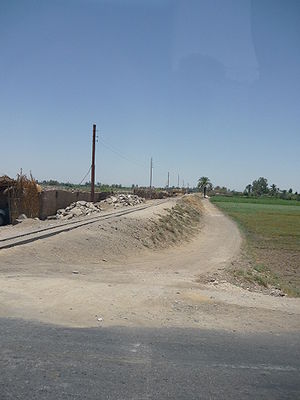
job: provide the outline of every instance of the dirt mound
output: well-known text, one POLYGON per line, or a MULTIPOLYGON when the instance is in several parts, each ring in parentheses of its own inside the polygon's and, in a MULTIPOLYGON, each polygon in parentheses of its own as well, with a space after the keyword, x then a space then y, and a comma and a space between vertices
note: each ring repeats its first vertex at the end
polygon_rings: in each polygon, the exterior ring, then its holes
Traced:
POLYGON ((179 243, 184 240, 188 240, 196 234, 202 226, 201 219, 203 211, 202 205, 198 198, 193 196, 184 196, 182 199, 178 200, 175 206, 170 209, 168 209, 157 219, 151 219, 149 229, 151 232, 150 236, 146 237, 144 243, 145 246, 151 248, 162 248, 179 243))
MULTIPOLYGON (((65 233, 28 245, 33 250, 28 255, 28 260, 39 262, 69 263, 76 265, 83 263, 101 264, 103 259, 111 261, 119 262, 131 256, 137 257, 144 252, 176 246, 180 243, 190 239, 201 229, 201 203, 192 206, 188 196, 180 200, 171 200, 139 212, 97 222, 80 228, 70 232, 65 233), (146 218, 142 218, 145 213, 146 218)), ((76 202, 59 214, 64 218, 63 212, 72 216, 75 210, 86 213, 93 213, 102 212, 94 204, 92 209, 89 202, 76 202)), ((15 255, 22 253, 22 247, 14 249, 15 255)))

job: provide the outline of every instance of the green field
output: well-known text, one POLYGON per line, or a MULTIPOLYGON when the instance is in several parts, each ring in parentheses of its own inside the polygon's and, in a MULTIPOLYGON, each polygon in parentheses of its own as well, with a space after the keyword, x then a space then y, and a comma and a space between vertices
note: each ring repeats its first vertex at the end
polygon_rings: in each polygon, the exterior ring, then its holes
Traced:
POLYGON ((211 198, 211 202, 217 203, 221 202, 240 203, 261 204, 284 205, 289 206, 293 205, 296 206, 300 206, 300 201, 294 200, 288 200, 276 198, 268 197, 264 197, 256 198, 258 197, 234 196, 215 196, 211 198))
POLYGON ((251 267, 236 269, 233 273, 250 282, 251 281, 264 286, 272 286, 279 287, 287 294, 293 296, 300 296, 300 202, 295 201, 265 198, 264 200, 260 198, 256 199, 250 198, 216 196, 211 198, 211 201, 236 221, 244 234, 246 241, 246 251, 251 261, 251 267))

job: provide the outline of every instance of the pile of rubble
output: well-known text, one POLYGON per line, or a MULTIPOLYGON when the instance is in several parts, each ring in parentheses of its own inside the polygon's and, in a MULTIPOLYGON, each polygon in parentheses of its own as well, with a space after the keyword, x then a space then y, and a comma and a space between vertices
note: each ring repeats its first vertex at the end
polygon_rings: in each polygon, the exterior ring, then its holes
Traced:
POLYGON ((69 206, 64 209, 58 209, 55 218, 58 219, 66 219, 66 220, 70 219, 74 217, 84 216, 88 216, 97 213, 99 213, 101 210, 100 206, 91 202, 83 201, 76 201, 78 202, 71 203, 70 206, 69 206))
POLYGON ((99 203, 99 204, 103 203, 110 204, 114 206, 114 208, 130 206, 134 206, 145 202, 145 199, 140 197, 136 195, 128 194, 118 194, 111 196, 104 200, 99 203))
POLYGON ((134 206, 145 202, 146 200, 136 195, 126 194, 117 194, 108 198, 98 203, 94 203, 85 201, 78 201, 73 203, 69 206, 64 209, 58 209, 56 215, 52 217, 48 217, 48 219, 59 219, 66 220, 70 219, 74 217, 87 216, 98 213, 102 211, 102 206, 109 205, 113 206, 114 208, 130 206, 134 206))

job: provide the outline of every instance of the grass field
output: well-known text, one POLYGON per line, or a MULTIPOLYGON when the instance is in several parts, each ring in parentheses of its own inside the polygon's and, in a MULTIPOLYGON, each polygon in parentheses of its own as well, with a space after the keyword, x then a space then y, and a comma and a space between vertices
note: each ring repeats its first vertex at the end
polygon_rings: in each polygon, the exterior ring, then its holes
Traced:
POLYGON ((251 267, 245 268, 234 268, 232 273, 240 278, 266 287, 271 286, 279 287, 287 294, 293 296, 300 296, 300 202, 294 201, 275 199, 259 199, 216 196, 211 198, 211 201, 236 221, 244 234, 246 239, 246 251, 251 261, 251 267))
POLYGON ((285 205, 288 206, 294 205, 295 206, 300 206, 300 201, 294 200, 288 200, 276 198, 268 197, 262 197, 258 198, 254 197, 250 197, 242 196, 244 197, 236 196, 215 196, 210 199, 215 203, 220 202, 240 203, 261 204, 285 205))

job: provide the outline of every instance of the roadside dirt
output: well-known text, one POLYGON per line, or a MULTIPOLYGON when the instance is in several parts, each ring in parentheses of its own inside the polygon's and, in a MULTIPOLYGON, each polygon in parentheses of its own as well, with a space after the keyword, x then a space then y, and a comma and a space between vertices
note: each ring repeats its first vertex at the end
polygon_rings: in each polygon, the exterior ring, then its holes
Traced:
POLYGON ((0 251, 0 316, 38 320, 44 322, 76 327, 109 326, 188 327, 211 328, 246 332, 300 330, 300 299, 276 298, 259 293, 254 293, 221 281, 217 285, 213 282, 205 284, 199 282, 199 277, 223 270, 238 257, 242 240, 236 225, 219 211, 207 200, 188 196, 188 209, 182 210, 175 200, 139 212, 94 224, 29 244, 0 251))

